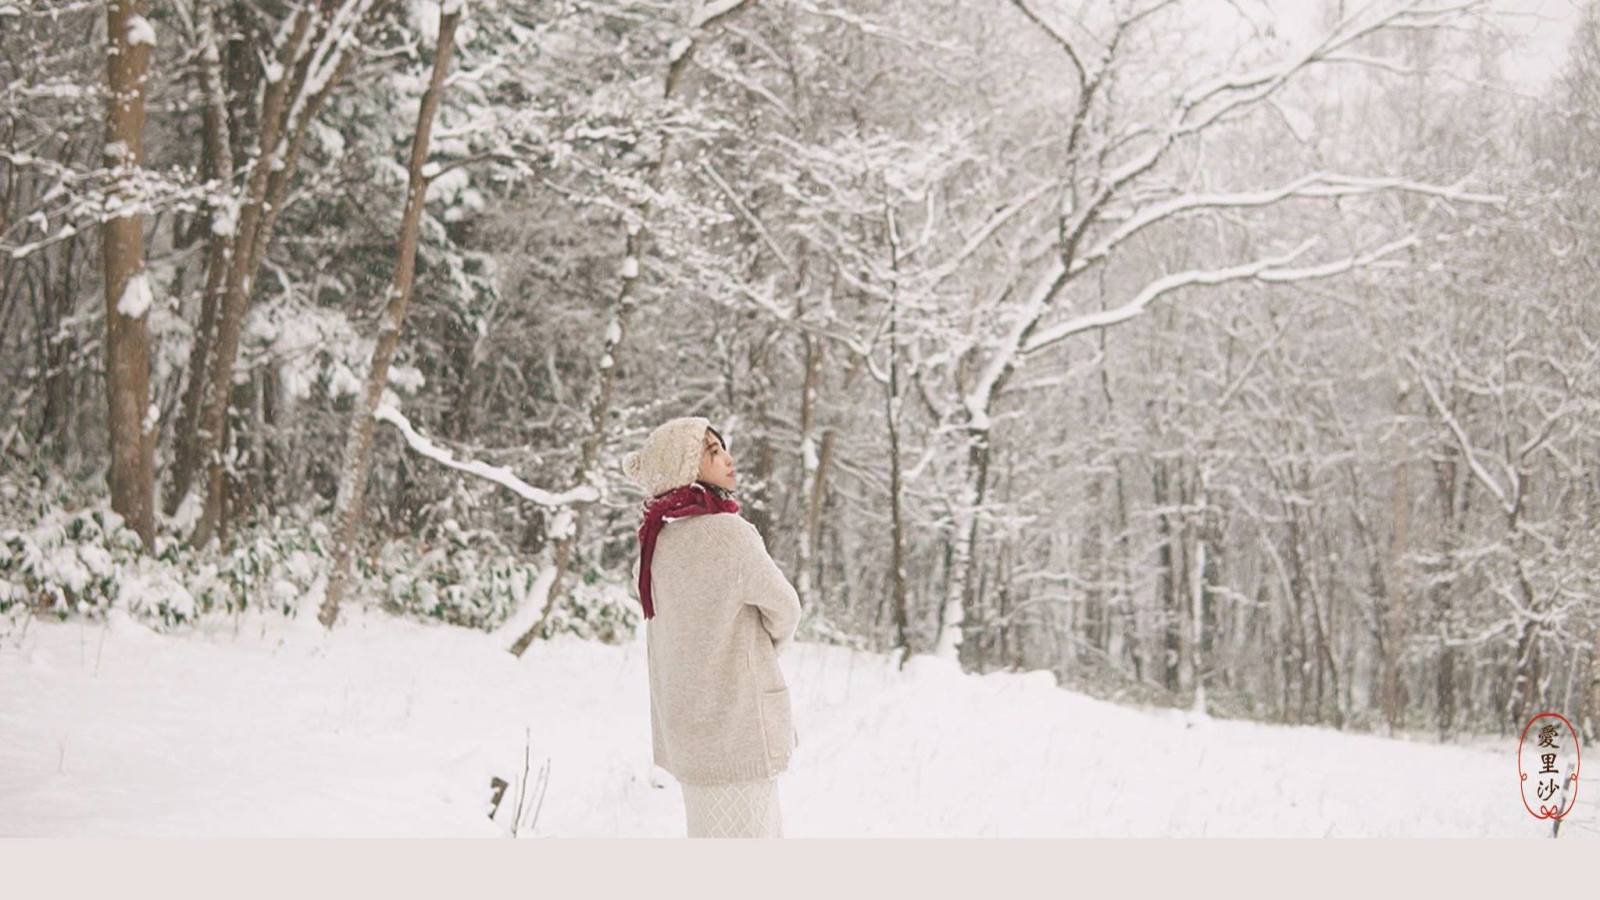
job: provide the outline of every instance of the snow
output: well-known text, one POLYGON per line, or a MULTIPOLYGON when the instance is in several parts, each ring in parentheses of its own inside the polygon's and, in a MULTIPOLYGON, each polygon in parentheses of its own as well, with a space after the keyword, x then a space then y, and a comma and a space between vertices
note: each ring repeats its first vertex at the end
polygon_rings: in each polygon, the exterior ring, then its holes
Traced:
POLYGON ((319 121, 315 120, 310 125, 312 132, 321 144, 328 156, 333 157, 341 156, 345 152, 346 144, 343 135, 337 130, 319 121))
POLYGON ((408 365, 392 364, 388 373, 388 383, 408 393, 415 394, 421 390, 425 383, 425 376, 417 367, 408 365))
POLYGON ((633 256, 629 256, 624 259, 621 275, 624 279, 633 279, 638 277, 639 267, 637 258, 633 256))
MULTIPOLYGON (((19 245, 11 249, 10 253, 11 259, 20 259, 36 251, 52 241, 48 238, 43 240, 31 243, 19 245)), ((77 230, 76 226, 69 223, 63 225, 56 235, 53 240, 58 241, 63 240, 76 234, 77 230)))
POLYGON ((228 236, 234 234, 237 224, 237 203, 230 200, 229 202, 221 203, 212 208, 212 215, 211 232, 219 236, 228 236))
POLYGON ((576 521, 569 507, 562 507, 557 509, 551 517, 548 529, 548 538, 554 540, 563 540, 575 536, 576 521))
POLYGON ((152 302, 152 295, 145 272, 142 271, 129 279, 115 309, 122 315, 131 318, 138 318, 145 315, 152 302))
POLYGON ((127 25, 127 39, 130 46, 144 44, 154 47, 156 43, 156 37, 154 29, 150 22, 142 15, 134 14, 129 19, 127 25))
MULTIPOLYGON (((115 608, 104 624, 39 619, 0 638, 0 834, 35 837, 506 836, 527 752, 531 779, 548 763, 550 776, 533 836, 667 837, 683 835, 681 792, 671 777, 651 766, 645 645, 639 640, 615 647, 568 637, 537 643, 520 659, 506 652, 503 636, 371 613, 357 601, 331 633, 315 625, 313 603, 297 619, 256 612, 207 620, 191 634, 157 634, 115 608), (512 783, 494 821, 487 816, 492 776, 512 783)), ((1311 836, 1544 837, 1550 826, 1524 811, 1514 778, 1515 736, 1470 746, 1438 745, 1296 727, 1191 718, 1181 711, 1127 708, 1058 688, 1048 673, 965 675, 947 661, 915 656, 903 673, 884 655, 801 642, 780 659, 794 698, 799 747, 779 786, 788 836, 1311 836)), ((1596 837, 1597 792, 1581 790, 1562 837, 1596 837)))
POLYGON ((363 380, 355 374, 349 365, 342 362, 338 362, 330 368, 328 394, 334 398, 340 398, 346 396, 360 396, 365 386, 363 380))

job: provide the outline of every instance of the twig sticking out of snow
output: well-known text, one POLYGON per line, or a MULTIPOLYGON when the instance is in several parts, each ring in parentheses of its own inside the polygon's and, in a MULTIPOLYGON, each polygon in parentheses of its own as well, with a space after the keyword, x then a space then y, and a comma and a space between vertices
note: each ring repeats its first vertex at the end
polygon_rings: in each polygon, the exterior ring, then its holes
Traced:
POLYGON ((512 823, 512 837, 518 837, 524 830, 531 832, 536 826, 537 820, 547 788, 551 760, 547 757, 538 773, 534 796, 536 800, 531 813, 531 819, 524 824, 524 815, 529 795, 529 783, 528 774, 531 751, 531 735, 525 728, 525 744, 524 767, 519 782, 519 790, 517 804, 512 823))

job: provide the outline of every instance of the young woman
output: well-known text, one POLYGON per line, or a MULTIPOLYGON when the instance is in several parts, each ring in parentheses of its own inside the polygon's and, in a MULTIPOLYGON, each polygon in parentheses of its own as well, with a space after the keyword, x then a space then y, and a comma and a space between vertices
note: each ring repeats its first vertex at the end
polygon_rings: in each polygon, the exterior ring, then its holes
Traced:
POLYGON ((777 781, 797 745, 789 692, 778 659, 792 640, 801 611, 796 591, 768 554, 760 534, 737 512, 735 463, 720 434, 702 416, 672 419, 653 431, 642 448, 623 458, 624 473, 647 492, 638 533, 640 553, 633 570, 645 616, 654 763, 676 777, 682 787, 688 837, 782 837, 777 781))

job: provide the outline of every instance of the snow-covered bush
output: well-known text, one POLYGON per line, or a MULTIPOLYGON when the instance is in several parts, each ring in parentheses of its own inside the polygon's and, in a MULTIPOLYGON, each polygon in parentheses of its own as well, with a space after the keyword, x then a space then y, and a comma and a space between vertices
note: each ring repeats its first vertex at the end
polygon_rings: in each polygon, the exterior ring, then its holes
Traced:
MULTIPOLYGON (((0 478, 0 521, 18 524, 0 530, 0 614, 18 607, 65 618, 75 615, 98 619, 113 604, 157 628, 170 629, 212 614, 233 614, 253 609, 295 616, 305 603, 321 603, 331 556, 329 526, 309 508, 235 525, 225 551, 214 545, 197 552, 184 541, 183 517, 160 521, 154 554, 143 554, 139 538, 92 488, 56 480, 47 485, 0 478)), ((543 602, 532 594, 539 570, 489 529, 466 530, 451 518, 416 535, 383 540, 355 559, 356 601, 371 599, 392 613, 484 630, 496 628, 524 603, 543 602)), ((552 611, 539 637, 562 633, 611 643, 630 639, 640 620, 625 584, 605 580, 591 570, 552 611)))
POLYGON ((415 539, 385 541, 374 557, 361 557, 356 564, 369 596, 381 597, 384 607, 392 611, 486 630, 500 623, 526 598, 537 574, 536 568, 521 561, 491 530, 463 530, 454 519, 446 519, 437 527, 428 529, 415 539))
POLYGON ((7 528, 0 531, 0 612, 19 604, 27 604, 41 612, 53 612, 63 618, 73 613, 87 614, 107 607, 118 596, 120 587, 119 570, 138 554, 139 536, 126 528, 120 515, 103 505, 69 512, 53 507, 24 529, 7 528))
MULTIPOLYGON (((357 567, 368 596, 381 597, 386 610, 486 630, 499 626, 522 604, 543 601, 532 593, 540 570, 504 544, 497 532, 486 529, 465 529, 454 519, 445 519, 437 526, 426 529, 417 539, 390 540, 372 557, 358 560, 357 567)), ((632 638, 640 617, 623 584, 606 581, 591 569, 552 610, 538 637, 545 638, 562 633, 613 644, 632 638)))
POLYGON ((626 581, 618 582, 591 569, 585 572, 581 582, 571 586, 568 592, 552 611, 538 635, 545 640, 561 632, 607 643, 621 643, 630 640, 636 633, 642 618, 641 609, 630 593, 626 581))
POLYGON ((64 619, 74 614, 96 619, 114 604, 157 627, 170 628, 211 612, 231 613, 257 606, 291 614, 325 569, 326 527, 320 522, 275 518, 267 523, 235 532, 232 549, 194 551, 165 523, 156 538, 154 554, 143 554, 139 538, 103 498, 75 509, 72 490, 38 491, 34 505, 14 504, 7 510, 23 527, 0 530, 0 613, 20 604, 64 619))

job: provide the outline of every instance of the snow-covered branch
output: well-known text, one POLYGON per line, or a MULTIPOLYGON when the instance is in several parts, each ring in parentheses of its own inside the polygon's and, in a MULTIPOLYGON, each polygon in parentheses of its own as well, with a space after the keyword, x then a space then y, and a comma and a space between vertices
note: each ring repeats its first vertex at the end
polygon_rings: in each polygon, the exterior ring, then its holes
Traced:
POLYGON ((597 491, 592 486, 584 485, 559 493, 553 493, 527 484, 505 467, 492 465, 476 460, 459 460, 447 449, 440 447, 416 431, 408 420, 393 403, 380 403, 374 414, 375 419, 391 424, 398 429, 410 447, 416 452, 448 467, 487 479, 507 488, 526 500, 545 507, 564 507, 575 503, 595 501, 598 497, 597 491))
MULTIPOLYGON (((327 23, 316 40, 315 47, 303 42, 295 50, 290 63, 303 66, 303 78, 295 87, 288 111, 283 120, 285 126, 278 132, 276 145, 272 149, 274 158, 282 158, 287 153, 296 133, 303 131, 309 119, 315 116, 328 91, 332 89, 349 64, 347 60, 358 41, 357 32, 372 9, 375 0, 343 0, 339 7, 324 19, 327 23)), ((268 81, 287 76, 280 67, 268 71, 268 81)))
POLYGON ((1066 246, 1074 245, 1099 215, 1106 202, 1137 177, 1152 170, 1183 137, 1201 133, 1230 114, 1266 100, 1284 88, 1298 72, 1322 61, 1358 40, 1388 27, 1437 27, 1446 20, 1480 5, 1483 0, 1471 0, 1452 6, 1421 10, 1412 8, 1416 3, 1386 13, 1365 26, 1356 26, 1360 13, 1334 27, 1319 43, 1288 59, 1247 72, 1221 75, 1195 85, 1182 94, 1167 126, 1148 147, 1108 173, 1093 197, 1081 207, 1066 233, 1066 246), (1214 99, 1219 101, 1203 114, 1195 114, 1214 99))
POLYGON ((1080 92, 1087 81, 1088 75, 1080 53, 1069 38, 1062 32, 1046 22, 1022 0, 1012 0, 1012 4, 1040 29, 1066 53, 1073 66, 1076 76, 1080 92))
POLYGON ((965 262, 985 246, 1000 228, 1038 200, 1061 189, 1062 185, 1059 181, 1052 180, 1041 183, 998 210, 979 226, 960 248, 938 264, 920 275, 918 279, 929 290, 955 274, 965 262))
POLYGON ((1482 0, 1470 0, 1450 6, 1416 9, 1420 2, 1414 1, 1381 15, 1364 25, 1357 24, 1367 10, 1363 9, 1338 24, 1319 42, 1298 55, 1284 61, 1247 72, 1225 74, 1196 85, 1184 93, 1179 104, 1179 121, 1211 99, 1234 94, 1209 115, 1188 124, 1187 129, 1197 129, 1216 121, 1226 112, 1257 101, 1279 90, 1299 70, 1326 59, 1357 41, 1386 28, 1428 28, 1441 26, 1449 19, 1482 5, 1482 0))
MULTIPOLYGON (((1326 277, 1349 271, 1416 244, 1417 238, 1408 235, 1367 252, 1316 265, 1290 269, 1286 265, 1319 241, 1315 236, 1288 252, 1227 268, 1194 270, 1168 274, 1151 282, 1129 301, 1116 307, 1077 316, 1033 334, 1021 345, 1021 353, 1030 354, 1074 335, 1120 323, 1139 315, 1158 297, 1189 285, 1214 285, 1233 281, 1286 282, 1326 277)), ((1057 260, 1052 274, 1059 276, 1062 264, 1057 260)))
POLYGON ((1358 176, 1313 171, 1277 187, 1255 191, 1185 195, 1141 209, 1097 243, 1091 250, 1073 261, 1074 275, 1096 262, 1109 256, 1116 247, 1133 235, 1156 223, 1178 214, 1204 209, 1260 207, 1271 205, 1292 197, 1326 198, 1400 191, 1440 197, 1449 200, 1496 205, 1502 205, 1507 201, 1503 195, 1477 193, 1464 190, 1461 184, 1441 186, 1403 178, 1358 176))
POLYGON ((1515 513, 1515 504, 1507 495, 1506 491, 1493 477, 1480 462, 1478 449, 1474 446, 1456 418, 1439 397, 1434 386, 1424 373, 1419 362, 1411 352, 1407 351, 1402 357, 1422 385, 1431 403, 1455 438, 1459 448, 1466 458, 1470 469, 1479 482, 1495 496, 1503 510, 1509 515, 1515 513))
POLYGON ((732 15, 737 12, 740 8, 751 4, 755 0, 706 0, 696 9, 691 18, 690 27, 694 30, 698 30, 714 24, 719 20, 732 15))
POLYGON ((795 264, 773 237, 769 230, 756 214, 740 201, 736 193, 716 171, 707 160, 703 159, 698 163, 698 168, 714 185, 737 211, 757 233, 787 271, 791 273, 797 272, 795 264))

